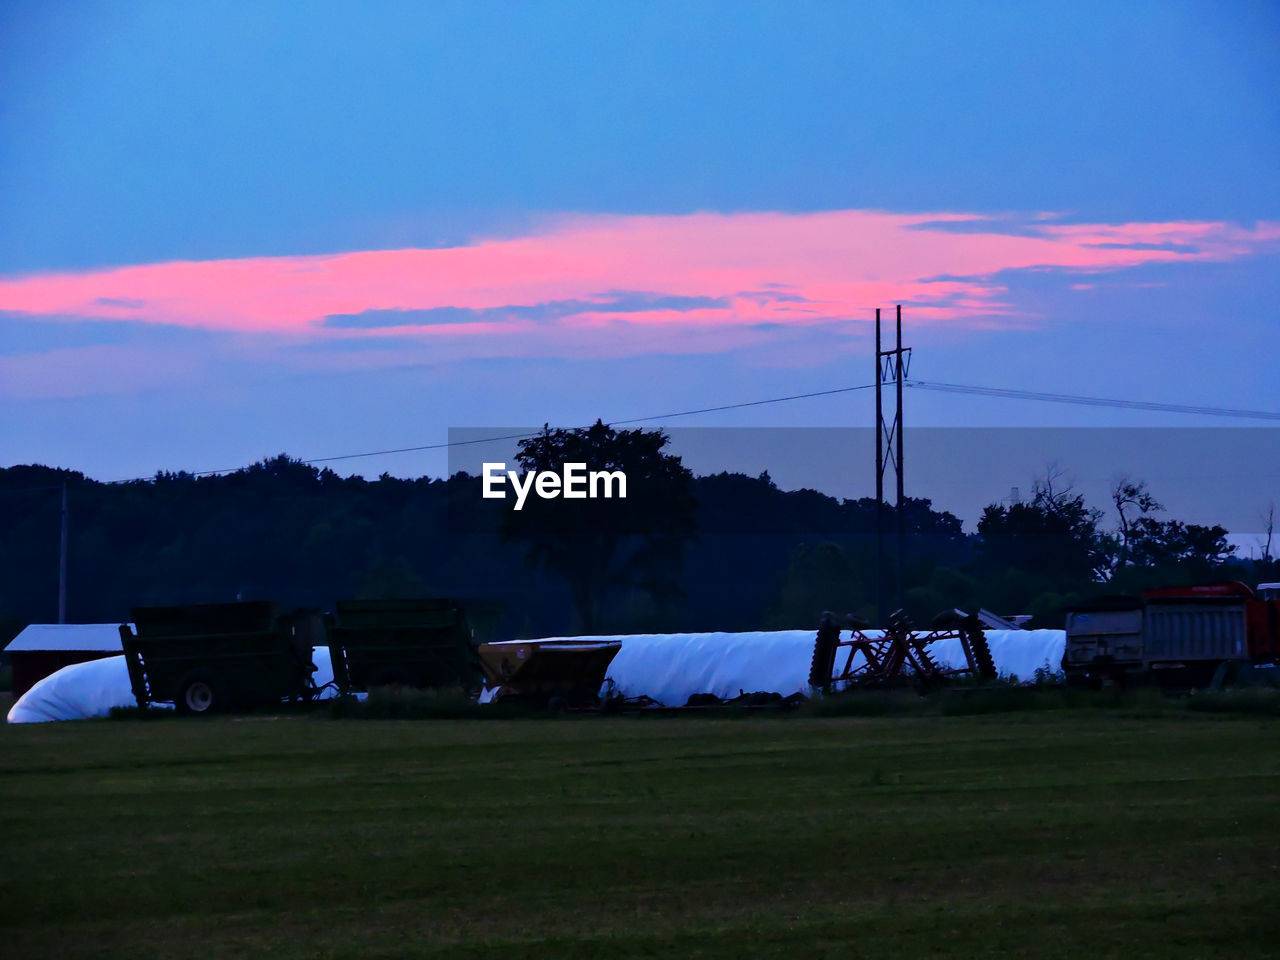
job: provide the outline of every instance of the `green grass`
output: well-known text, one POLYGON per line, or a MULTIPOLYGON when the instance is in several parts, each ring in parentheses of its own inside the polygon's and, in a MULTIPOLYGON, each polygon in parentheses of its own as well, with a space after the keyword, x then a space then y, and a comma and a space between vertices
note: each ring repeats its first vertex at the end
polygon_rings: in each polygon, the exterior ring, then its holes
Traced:
POLYGON ((1188 699, 1189 709, 1205 712, 1256 714, 1260 715, 1280 716, 1280 690, 1272 688, 1243 688, 1223 691, 1202 692, 1188 699))
POLYGON ((5 957, 499 957, 505 958, 766 957, 1270 957, 1280 942, 1280 720, 1254 715, 1194 713, 1185 709, 1149 716, 1105 710, 1042 710, 970 716, 603 718, 341 722, 306 716, 95 722, 0 729, 0 913, 5 957))
POLYGON ((481 704, 459 689, 432 689, 376 688, 363 701, 351 696, 338 697, 303 709, 314 709, 318 715, 339 719, 407 720, 446 719, 501 720, 549 713, 544 706, 511 699, 490 704, 481 704))

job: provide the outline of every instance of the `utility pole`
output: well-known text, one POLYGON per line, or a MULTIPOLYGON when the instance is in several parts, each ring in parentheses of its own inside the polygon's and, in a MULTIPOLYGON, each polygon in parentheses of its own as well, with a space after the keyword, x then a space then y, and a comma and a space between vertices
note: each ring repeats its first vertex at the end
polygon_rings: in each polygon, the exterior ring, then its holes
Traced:
POLYGON ((59 624, 66 624, 67 563, 68 545, 68 522, 69 518, 68 503, 68 484, 64 479, 61 490, 61 520, 59 566, 58 619, 59 624))
POLYGON ((901 304, 896 307, 896 339, 894 349, 885 349, 882 343, 881 310, 876 308, 876 369, 875 392, 876 416, 876 596, 878 621, 881 626, 887 625, 884 582, 884 473, 892 463, 896 484, 896 609, 903 608, 905 588, 903 569, 905 550, 905 521, 903 419, 903 386, 909 367, 911 350, 902 346, 901 304), (892 419, 886 420, 884 409, 883 385, 891 381, 895 383, 895 407, 892 419))
POLYGON ((875 308, 875 339, 876 349, 875 393, 876 445, 875 449, 876 529, 876 547, 875 580, 877 625, 885 627, 885 612, 883 574, 883 548, 884 453, 882 444, 884 423, 883 414, 881 354, 881 309, 875 308))
POLYGON ((896 427, 896 442, 897 446, 895 462, 896 484, 897 558, 896 597, 896 610, 904 609, 904 575, 903 571, 905 552, 904 516, 905 512, 903 440, 904 434, 903 401, 904 373, 901 304, 896 306, 896 427))

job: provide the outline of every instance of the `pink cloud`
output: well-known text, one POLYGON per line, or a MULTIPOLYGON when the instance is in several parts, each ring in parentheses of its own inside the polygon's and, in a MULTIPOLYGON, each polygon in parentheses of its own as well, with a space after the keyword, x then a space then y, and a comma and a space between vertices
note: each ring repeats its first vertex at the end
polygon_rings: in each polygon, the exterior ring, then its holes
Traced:
POLYGON ((966 214, 908 214, 847 210, 799 214, 769 212, 672 216, 567 215, 551 218, 526 237, 479 240, 465 247, 355 252, 331 255, 165 263, 0 279, 0 309, 35 314, 150 321, 219 330, 333 338, 409 333, 426 343, 471 338, 565 338, 613 328, 720 331, 745 330, 764 324, 795 326, 868 319, 872 306, 911 302, 913 320, 979 327, 1019 319, 1000 286, 982 278, 1007 270, 1046 267, 1091 273, 1166 261, 1222 260, 1271 249, 1280 238, 1280 224, 1262 223, 1249 227, 1221 222, 1061 224, 1043 215, 1004 218, 1021 231, 981 232, 993 219, 966 214), (325 317, 377 311, 428 311, 440 308, 489 311, 470 320, 356 330, 324 327, 325 317), (617 309, 608 291, 648 291, 662 298, 714 298, 724 305, 692 308, 617 309), (575 301, 598 302, 546 320, 503 308, 575 301))

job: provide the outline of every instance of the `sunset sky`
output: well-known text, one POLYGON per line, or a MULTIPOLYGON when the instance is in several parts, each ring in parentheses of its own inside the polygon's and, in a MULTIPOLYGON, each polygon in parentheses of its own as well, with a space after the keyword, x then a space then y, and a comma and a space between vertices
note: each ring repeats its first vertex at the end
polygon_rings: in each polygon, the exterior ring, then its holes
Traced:
MULTIPOLYGON (((236 466, 278 452, 315 457, 445 441, 449 427, 589 423, 869 383, 873 308, 902 302, 915 375, 922 379, 1188 404, 1280 411, 1280 6, 1268 2, 995 4, 891 3, 40 3, 0 6, 0 465, 35 462, 81 469, 101 479, 236 466)), ((1212 425, 1207 419, 913 392, 909 416, 928 425, 1212 425)), ((696 425, 870 426, 870 396, 853 394, 702 416, 696 425)), ((443 455, 421 452, 347 462, 348 470, 414 475, 444 470, 443 455)))

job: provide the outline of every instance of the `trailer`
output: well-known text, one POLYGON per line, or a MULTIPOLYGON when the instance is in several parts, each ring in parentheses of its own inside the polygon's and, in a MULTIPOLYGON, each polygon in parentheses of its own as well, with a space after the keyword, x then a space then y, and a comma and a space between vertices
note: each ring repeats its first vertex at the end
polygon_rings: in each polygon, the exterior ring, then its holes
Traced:
POLYGON ((1062 666, 1068 682, 1075 685, 1104 686, 1121 685, 1139 678, 1152 679, 1164 686, 1193 688, 1207 685, 1223 663, 1266 664, 1280 661, 1280 599, 1263 597, 1238 580, 1211 584, 1157 588, 1145 591, 1140 597, 1108 597, 1075 607, 1066 614, 1066 639, 1062 666))
POLYGON ((567 638, 547 641, 507 641, 482 644, 477 650, 486 681, 486 701, 518 699, 561 709, 592 707, 599 704, 599 694, 610 664, 621 648, 621 640, 603 641, 567 638))
POLYGON ((339 602, 329 624, 328 637, 335 679, 340 693, 366 692, 372 688, 393 686, 415 688, 460 687, 472 693, 480 688, 481 673, 474 643, 474 634, 461 603, 452 599, 394 599, 339 602))
POLYGON ((233 709, 307 701, 316 695, 312 646, 323 637, 324 624, 320 615, 310 612, 283 613, 271 602, 238 602, 232 603, 174 606, 135 607, 132 611, 133 628, 127 624, 118 627, 130 683, 137 705, 142 708, 157 703, 172 703, 181 713, 208 714, 233 709))

